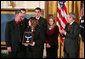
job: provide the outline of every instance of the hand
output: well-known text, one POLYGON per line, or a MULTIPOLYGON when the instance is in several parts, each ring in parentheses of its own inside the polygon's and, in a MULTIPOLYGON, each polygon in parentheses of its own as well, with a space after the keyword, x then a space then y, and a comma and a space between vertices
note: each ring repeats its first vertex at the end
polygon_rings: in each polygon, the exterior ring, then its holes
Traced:
POLYGON ((63 29, 61 30, 60 28, 59 32, 62 34, 65 34, 67 32, 63 29))
POLYGON ((49 28, 50 31, 52 28, 49 28))
POLYGON ((62 33, 65 34, 67 32, 63 29, 62 28, 62 33))
POLYGON ((25 46, 28 46, 28 44, 26 43, 21 43, 25 46))
POLYGON ((30 43, 31 46, 34 46, 35 44, 35 42, 30 43))
POLYGON ((48 42, 46 45, 47 48, 50 48, 51 46, 51 44, 50 46, 48 42))
POLYGON ((12 52, 12 51, 11 47, 7 47, 8 52, 12 52))
POLYGON ((63 34, 61 29, 59 29, 59 31, 62 35, 63 34))

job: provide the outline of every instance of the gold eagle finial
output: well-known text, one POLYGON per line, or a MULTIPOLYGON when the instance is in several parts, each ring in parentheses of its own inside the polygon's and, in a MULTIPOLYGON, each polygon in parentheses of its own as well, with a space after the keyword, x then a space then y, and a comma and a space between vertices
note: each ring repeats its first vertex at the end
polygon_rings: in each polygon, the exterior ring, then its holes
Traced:
POLYGON ((13 9, 15 7, 15 3, 12 1, 10 1, 10 5, 12 6, 13 9))

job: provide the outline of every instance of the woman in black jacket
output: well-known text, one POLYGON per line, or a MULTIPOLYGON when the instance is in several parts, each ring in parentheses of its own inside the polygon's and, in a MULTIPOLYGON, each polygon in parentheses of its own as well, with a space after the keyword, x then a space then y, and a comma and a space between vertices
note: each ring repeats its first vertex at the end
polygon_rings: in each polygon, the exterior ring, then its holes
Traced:
POLYGON ((38 21, 35 17, 31 17, 29 20, 29 25, 26 29, 25 32, 32 32, 32 39, 30 40, 33 40, 28 43, 24 43, 25 46, 27 46, 27 55, 26 53, 27 57, 28 58, 42 58, 43 56, 42 55, 44 47, 44 43, 45 41, 43 35, 40 30, 40 26, 38 25, 38 21))

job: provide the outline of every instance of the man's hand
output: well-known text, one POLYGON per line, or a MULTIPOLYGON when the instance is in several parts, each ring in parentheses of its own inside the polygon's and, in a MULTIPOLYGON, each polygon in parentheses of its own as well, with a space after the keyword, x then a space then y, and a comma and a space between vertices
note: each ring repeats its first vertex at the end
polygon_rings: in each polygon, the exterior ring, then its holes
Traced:
POLYGON ((59 32, 62 34, 66 34, 66 32, 63 28, 62 31, 60 28, 59 32))
POLYGON ((63 33, 61 29, 60 28, 59 31, 62 35, 63 33))
POLYGON ((12 51, 11 47, 7 47, 8 52, 12 52, 12 51))
POLYGON ((62 33, 65 34, 67 32, 63 29, 62 28, 62 33))

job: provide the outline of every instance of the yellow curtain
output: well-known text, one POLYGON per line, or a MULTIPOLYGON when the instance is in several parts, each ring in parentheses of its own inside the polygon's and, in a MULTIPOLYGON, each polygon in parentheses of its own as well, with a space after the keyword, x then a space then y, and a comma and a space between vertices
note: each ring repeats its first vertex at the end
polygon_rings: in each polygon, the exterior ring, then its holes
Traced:
POLYGON ((80 20, 79 21, 80 15, 81 3, 81 1, 66 1, 67 11, 67 13, 74 12, 76 15, 76 20, 75 20, 78 24, 80 20))
MULTIPOLYGON (((67 13, 74 12, 76 15, 76 22, 79 23, 80 14, 81 2, 82 1, 66 1, 67 11, 67 13)), ((44 14, 47 16, 46 18, 50 16, 51 15, 53 15, 55 18, 56 20, 57 14, 57 9, 58 1, 45 1, 49 4, 44 5, 48 8, 47 9, 45 8, 48 12, 44 14)))

